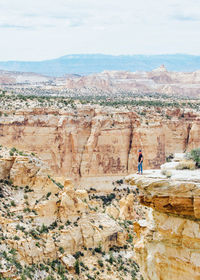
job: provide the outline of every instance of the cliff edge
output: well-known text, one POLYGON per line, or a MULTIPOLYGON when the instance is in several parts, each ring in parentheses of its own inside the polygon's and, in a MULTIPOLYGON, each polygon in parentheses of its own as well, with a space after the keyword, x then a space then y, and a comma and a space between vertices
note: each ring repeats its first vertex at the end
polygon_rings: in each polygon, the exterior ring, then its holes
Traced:
POLYGON ((134 226, 137 237, 135 240, 135 247, 136 256, 145 280, 170 280, 168 279, 176 280, 183 279, 181 280, 200 279, 200 223, 200 170, 172 170, 169 172, 161 172, 158 170, 147 171, 145 176, 134 175, 127 178, 129 184, 138 186, 139 192, 139 199, 141 204, 147 207, 147 214, 146 219, 137 221, 134 226))

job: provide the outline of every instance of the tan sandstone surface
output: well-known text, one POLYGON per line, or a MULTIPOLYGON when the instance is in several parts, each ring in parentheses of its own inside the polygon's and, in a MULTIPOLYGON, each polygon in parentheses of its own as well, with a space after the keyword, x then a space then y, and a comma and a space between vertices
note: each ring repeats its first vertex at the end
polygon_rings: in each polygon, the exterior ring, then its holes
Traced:
POLYGON ((14 112, 8 111, 0 116, 0 144, 4 145, 11 148, 15 147, 20 150, 30 151, 38 154, 50 167, 54 174, 58 176, 65 176, 78 179, 81 178, 104 176, 123 176, 134 172, 137 167, 137 153, 138 149, 142 148, 144 156, 144 168, 159 168, 164 163, 166 158, 170 153, 181 152, 200 146, 200 118, 198 113, 185 112, 184 115, 180 109, 172 110, 166 110, 171 119, 163 119, 163 116, 155 112, 149 113, 148 118, 141 118, 137 113, 123 109, 105 108, 97 106, 80 106, 75 110, 66 111, 57 109, 46 108, 38 108, 26 110, 21 109, 14 112))
POLYGON ((145 280, 179 280, 200 279, 200 238, 199 234, 200 228, 200 170, 173 170, 171 167, 168 178, 161 174, 159 170, 155 171, 147 171, 145 176, 135 175, 126 178, 130 184, 137 185, 139 192, 140 203, 150 209, 147 212, 146 219, 135 222, 135 231, 137 235, 134 246, 136 257, 141 269, 142 274, 145 280))
POLYGON ((0 278, 19 279, 95 279, 104 280, 125 278, 129 280, 138 273, 138 267, 133 258, 132 243, 132 221, 136 215, 133 208, 134 196, 130 191, 122 197, 119 192, 119 199, 115 199, 117 194, 102 195, 98 196, 94 189, 92 193, 84 190, 74 188, 70 180, 59 177, 52 177, 50 169, 39 159, 32 155, 19 155, 17 150, 14 156, 8 155, 10 151, 1 146, 0 151, 0 250, 0 278), (92 276, 96 278, 88 278, 89 272, 92 276), (118 266, 114 271, 112 266, 118 266))

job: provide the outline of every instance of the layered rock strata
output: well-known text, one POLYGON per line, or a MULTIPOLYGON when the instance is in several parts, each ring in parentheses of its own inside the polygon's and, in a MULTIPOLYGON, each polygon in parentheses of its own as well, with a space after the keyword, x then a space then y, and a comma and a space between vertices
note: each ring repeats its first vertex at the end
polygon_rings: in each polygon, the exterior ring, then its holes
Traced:
POLYGON ((48 164, 55 174, 76 178, 80 177, 101 176, 126 175, 133 172, 137 167, 137 155, 138 149, 142 148, 144 157, 144 168, 158 168, 161 164, 165 162, 165 158, 171 153, 189 150, 200 145, 199 133, 200 129, 200 119, 197 114, 185 113, 184 118, 182 116, 181 110, 168 110, 167 114, 171 116, 171 120, 164 119, 158 114, 154 113, 148 121, 142 121, 136 113, 124 110, 114 109, 105 109, 98 107, 82 106, 76 111, 71 111, 67 112, 62 110, 45 109, 19 110, 14 113, 2 114, 0 118, 0 144, 10 147, 15 147, 19 149, 38 153, 43 160, 48 164))
POLYGON ((150 207, 147 215, 146 220, 135 222, 135 230, 137 237, 135 247, 136 256, 143 274, 144 279, 153 280, 179 280, 200 279, 200 238, 199 234, 200 226, 200 173, 198 170, 190 171, 176 171, 170 175, 171 179, 155 171, 145 176, 135 175, 127 180, 131 183, 138 186, 140 194, 139 193, 140 204, 150 207))
MULTIPOLYGON (((71 184, 70 180, 56 177, 51 177, 51 172, 38 158, 31 156, 9 156, 6 151, 0 159, 0 197, 1 195, 0 210, 0 277, 9 277, 16 279, 17 275, 16 268, 20 271, 20 264, 15 268, 14 264, 18 259, 21 264, 34 265, 41 262, 46 263, 55 260, 59 261, 67 266, 69 258, 78 251, 89 248, 91 249, 100 248, 106 251, 113 246, 123 246, 127 238, 127 234, 115 220, 111 218, 105 213, 99 213, 90 207, 88 193, 84 190, 75 190, 71 184), (10 262, 8 257, 9 252, 16 252, 15 262, 10 265, 9 270, 5 261, 10 262)), ((123 209, 121 213, 125 213, 123 209)))

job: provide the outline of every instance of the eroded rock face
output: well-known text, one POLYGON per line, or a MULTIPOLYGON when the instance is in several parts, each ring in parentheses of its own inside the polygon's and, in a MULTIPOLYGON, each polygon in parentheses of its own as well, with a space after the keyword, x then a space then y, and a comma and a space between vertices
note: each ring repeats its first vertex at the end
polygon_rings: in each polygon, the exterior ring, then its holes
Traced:
POLYGON ((141 268, 144 279, 159 280, 161 279, 166 280, 170 279, 174 280, 200 279, 200 237, 199 233, 200 229, 199 215, 200 203, 200 174, 198 170, 194 171, 179 171, 175 170, 170 179, 163 178, 166 176, 153 173, 145 176, 134 175, 133 177, 128 179, 131 184, 136 184, 140 192, 139 196, 141 204, 150 207, 145 222, 140 221, 135 223, 135 230, 137 237, 135 247, 136 256, 141 268), (175 175, 177 171, 179 174, 175 175))
MULTIPOLYGON (((69 255, 74 253, 82 248, 93 248, 101 246, 102 249, 106 251, 112 246, 123 246, 126 239, 126 235, 118 223, 107 215, 90 209, 88 202, 88 195, 86 191, 82 190, 75 190, 69 179, 65 179, 56 177, 51 177, 51 171, 38 158, 31 156, 12 156, 6 156, 0 159, 0 165, 2 169, 7 171, 1 173, 1 184, 8 184, 9 193, 9 197, 4 196, 0 203, 0 219, 1 229, 0 236, 4 243, 0 243, 1 252, 7 246, 16 250, 19 260, 23 263, 31 264, 58 258, 63 260, 69 266, 68 262, 69 255), (7 201, 11 201, 10 205, 7 201), (13 164, 8 165, 8 162, 13 164)), ((0 274, 3 273, 0 268, 0 274)))
MULTIPOLYGON (((199 130, 200 132, 200 124, 198 115, 188 113, 183 120, 180 110, 169 110, 167 114, 175 118, 170 120, 164 120, 160 117, 154 117, 147 123, 142 122, 137 114, 126 110, 122 111, 114 109, 111 111, 97 107, 83 106, 76 111, 65 112, 60 110, 46 109, 35 109, 28 111, 17 111, 15 115, 1 116, 0 123, 0 143, 9 147, 15 147, 21 150, 29 151, 38 153, 42 159, 46 162, 56 176, 67 176, 74 178, 97 176, 127 175, 129 173, 133 173, 137 168, 137 157, 138 149, 142 148, 144 157, 144 168, 157 168, 165 162, 165 158, 171 153, 184 151, 196 147, 200 146, 199 130)), ((2 172, 6 172, 6 170, 0 170, 2 172)))

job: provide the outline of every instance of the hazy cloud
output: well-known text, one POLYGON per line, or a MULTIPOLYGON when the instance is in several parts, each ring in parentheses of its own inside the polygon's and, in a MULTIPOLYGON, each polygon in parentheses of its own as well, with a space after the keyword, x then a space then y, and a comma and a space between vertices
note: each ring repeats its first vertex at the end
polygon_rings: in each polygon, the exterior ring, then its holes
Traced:
POLYGON ((199 34, 200 0, 139 0, 103 0, 99 1, 89 0, 10 0, 0 0, 0 36, 4 39, 0 46, 0 60, 15 59, 44 59, 72 53, 110 53, 114 54, 153 53, 175 53, 179 52, 200 54, 199 46, 200 44, 199 34))
POLYGON ((182 15, 175 15, 171 17, 173 18, 172 19, 180 21, 199 21, 200 19, 200 17, 196 16, 182 15))
POLYGON ((31 27, 18 25, 6 24, 0 24, 0 28, 7 29, 31 29, 31 27))

